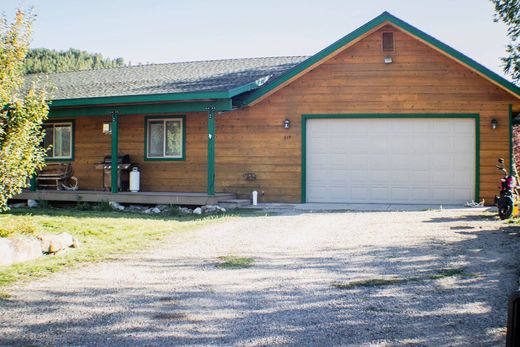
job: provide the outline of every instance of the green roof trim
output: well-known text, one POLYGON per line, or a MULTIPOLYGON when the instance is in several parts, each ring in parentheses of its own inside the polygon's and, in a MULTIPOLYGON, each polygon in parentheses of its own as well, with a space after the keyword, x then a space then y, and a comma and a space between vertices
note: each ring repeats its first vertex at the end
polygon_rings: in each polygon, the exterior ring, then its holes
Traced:
POLYGON ((183 100, 220 99, 229 98, 229 92, 198 92, 194 93, 179 93, 157 94, 138 95, 118 96, 96 97, 88 98, 66 99, 51 100, 51 107, 75 106, 98 105, 116 104, 133 103, 154 102, 183 101, 183 100))
POLYGON ((208 102, 198 101, 200 102, 184 102, 164 104, 133 104, 114 106, 96 106, 88 107, 66 108, 51 108, 49 112, 49 118, 66 118, 80 116, 108 116, 114 111, 118 112, 120 116, 140 114, 154 115, 169 114, 192 112, 206 112, 209 107, 214 107, 218 111, 232 111, 232 105, 231 99, 219 99, 219 100, 208 102))
POLYGON ((225 99, 229 99, 235 96, 258 88, 266 82, 269 78, 269 76, 265 76, 254 81, 238 87, 225 91, 194 92, 153 94, 139 95, 131 95, 99 97, 66 99, 60 99, 52 100, 50 104, 53 107, 79 106, 117 104, 137 103, 160 102, 180 101, 191 100, 202 100, 225 99))
POLYGON ((247 106, 264 95, 336 51, 346 45, 379 26, 387 22, 396 26, 423 40, 441 50, 455 59, 460 61, 487 77, 494 81, 518 97, 520 97, 520 88, 513 83, 500 76, 467 56, 451 47, 389 13, 385 11, 380 15, 350 33, 294 67, 271 82, 251 93, 241 101, 241 106, 247 106))

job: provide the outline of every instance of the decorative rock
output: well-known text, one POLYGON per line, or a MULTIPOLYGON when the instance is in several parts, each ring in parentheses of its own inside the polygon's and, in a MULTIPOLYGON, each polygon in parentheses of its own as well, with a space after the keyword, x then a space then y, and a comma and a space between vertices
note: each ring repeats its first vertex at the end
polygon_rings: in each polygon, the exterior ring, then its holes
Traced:
POLYGON ((36 200, 29 199, 28 201, 27 199, 27 206, 30 208, 34 208, 38 207, 39 204, 38 203, 36 200))
POLYGON ((150 212, 156 214, 161 213, 161 210, 159 208, 155 207, 151 209, 150 212))
POLYGON ((10 265, 13 263, 14 253, 13 249, 11 246, 11 242, 9 239, 5 238, 0 238, 0 266, 4 265, 10 265))
POLYGON ((34 259, 42 256, 42 252, 40 242, 36 238, 23 236, 19 236, 12 238, 0 238, 0 265, 9 265, 34 259))
POLYGON ((180 213, 185 214, 192 214, 193 212, 194 211, 190 209, 185 207, 180 207, 179 209, 180 213))
POLYGON ((135 211, 139 212, 143 211, 147 209, 145 206, 139 205, 129 205, 126 209, 126 210, 131 211, 135 211))
POLYGON ((161 211, 167 210, 170 207, 167 205, 163 204, 159 204, 154 207, 158 209, 161 211))
POLYGON ((26 207, 26 203, 14 203, 16 204, 11 204, 10 207, 13 208, 22 208, 26 207))
MULTIPOLYGON (((47 234, 39 235, 38 238, 40 242, 41 251, 45 253, 55 253, 59 251, 63 250, 69 247, 74 247, 75 240, 70 234, 64 233, 59 234, 47 234)), ((78 240, 76 243, 79 246, 78 240)))
POLYGON ((193 212, 194 214, 201 215, 202 213, 202 209, 199 207, 198 207, 194 209, 193 212))
POLYGON ((73 242, 71 246, 73 248, 79 248, 81 244, 79 240, 75 238, 73 238, 73 242))
POLYGON ((208 213, 212 214, 213 213, 226 212, 226 209, 221 207, 217 205, 204 205, 206 206, 202 206, 202 210, 204 213, 208 213))
POLYGON ((125 208, 124 206, 117 202, 111 201, 110 200, 109 205, 110 207, 115 210, 123 211, 125 208))

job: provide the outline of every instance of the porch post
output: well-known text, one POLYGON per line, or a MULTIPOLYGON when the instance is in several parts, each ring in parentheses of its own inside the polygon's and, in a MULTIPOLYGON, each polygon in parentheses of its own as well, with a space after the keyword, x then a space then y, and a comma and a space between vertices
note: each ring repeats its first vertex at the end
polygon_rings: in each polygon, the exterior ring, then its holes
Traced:
POLYGON ((36 191, 37 189, 36 174, 35 174, 33 175, 32 175, 29 181, 30 184, 29 189, 32 192, 36 191))
POLYGON ((215 193, 215 135, 214 137, 215 129, 215 107, 211 105, 208 109, 208 155, 207 162, 208 160, 207 175, 207 191, 208 195, 213 196, 215 193))
POLYGON ((111 193, 118 193, 118 114, 116 111, 112 111, 112 136, 111 149, 112 151, 111 156, 111 193))

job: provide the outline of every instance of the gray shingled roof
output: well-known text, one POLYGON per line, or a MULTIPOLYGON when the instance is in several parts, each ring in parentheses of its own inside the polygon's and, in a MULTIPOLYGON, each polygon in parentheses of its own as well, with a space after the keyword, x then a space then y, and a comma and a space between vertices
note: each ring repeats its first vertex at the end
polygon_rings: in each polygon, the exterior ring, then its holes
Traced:
MULTIPOLYGON (((307 58, 302 56, 286 57, 250 58, 158 64, 134 66, 105 69, 45 74, 44 75, 55 89, 51 94, 54 100, 65 99, 153 94, 197 92, 214 92, 227 91, 245 85, 265 76, 271 75, 271 79, 277 77, 307 58)), ((28 81, 43 74, 27 75, 28 81)))

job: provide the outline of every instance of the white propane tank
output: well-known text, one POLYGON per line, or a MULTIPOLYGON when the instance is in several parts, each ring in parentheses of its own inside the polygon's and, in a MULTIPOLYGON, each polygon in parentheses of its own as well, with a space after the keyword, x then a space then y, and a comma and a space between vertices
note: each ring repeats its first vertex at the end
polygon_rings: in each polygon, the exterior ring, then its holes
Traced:
POLYGON ((253 206, 256 206, 257 204, 258 193, 257 191, 253 191, 252 194, 252 202, 253 206))
POLYGON ((140 173, 138 167, 133 167, 133 168, 129 175, 129 188, 131 192, 138 192, 140 189, 140 173))

